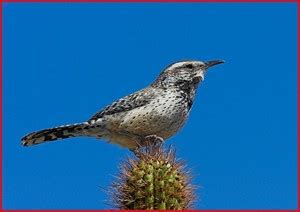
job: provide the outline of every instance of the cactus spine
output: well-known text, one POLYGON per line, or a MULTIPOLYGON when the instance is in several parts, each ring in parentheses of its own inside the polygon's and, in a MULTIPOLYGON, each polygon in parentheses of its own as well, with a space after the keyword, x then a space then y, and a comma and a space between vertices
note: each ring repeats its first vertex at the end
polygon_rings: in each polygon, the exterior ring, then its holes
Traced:
POLYGON ((145 209, 149 210, 154 209, 188 209, 191 205, 194 199, 194 188, 190 183, 190 174, 184 170, 184 163, 176 160, 175 157, 174 149, 170 148, 168 150, 164 150, 162 144, 151 144, 138 150, 136 158, 129 158, 122 164, 120 173, 116 181, 112 185, 111 195, 113 204, 116 207, 120 209, 145 209))

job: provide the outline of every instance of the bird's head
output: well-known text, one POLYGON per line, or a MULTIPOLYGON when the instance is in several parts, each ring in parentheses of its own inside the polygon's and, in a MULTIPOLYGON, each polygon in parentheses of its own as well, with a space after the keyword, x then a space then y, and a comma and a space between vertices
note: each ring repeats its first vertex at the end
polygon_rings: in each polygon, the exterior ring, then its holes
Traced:
POLYGON ((176 87, 181 88, 197 88, 197 87, 199 83, 200 82, 204 80, 204 76, 207 70, 211 67, 218 64, 224 63, 224 61, 220 60, 214 60, 205 62, 199 61, 182 61, 174 63, 165 68, 153 84, 154 86, 158 86, 166 88, 176 87))

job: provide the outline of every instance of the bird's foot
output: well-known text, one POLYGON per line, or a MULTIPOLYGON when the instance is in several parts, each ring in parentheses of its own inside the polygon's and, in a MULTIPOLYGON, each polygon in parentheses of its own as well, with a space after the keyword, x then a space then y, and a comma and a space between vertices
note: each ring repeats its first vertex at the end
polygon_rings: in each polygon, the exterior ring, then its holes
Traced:
POLYGON ((145 153, 146 152, 153 152, 154 149, 159 149, 162 145, 164 141, 164 139, 158 136, 154 135, 150 135, 143 138, 145 139, 142 139, 142 142, 137 142, 137 147, 131 150, 135 155, 137 158, 141 158, 141 155, 145 153))
POLYGON ((149 135, 148 137, 147 135, 144 139, 144 140, 147 146, 148 145, 161 145, 164 141, 164 139, 156 135, 149 135))

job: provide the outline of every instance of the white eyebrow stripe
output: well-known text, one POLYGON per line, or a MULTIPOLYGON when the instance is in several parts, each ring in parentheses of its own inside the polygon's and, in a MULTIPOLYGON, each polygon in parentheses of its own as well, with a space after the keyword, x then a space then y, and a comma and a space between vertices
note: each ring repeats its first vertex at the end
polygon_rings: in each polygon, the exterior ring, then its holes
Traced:
POLYGON ((195 64, 193 65, 197 64, 201 64, 204 65, 204 62, 198 61, 181 61, 183 62, 178 62, 171 65, 168 69, 175 69, 179 67, 182 67, 186 64, 195 64))
POLYGON ((169 68, 177 68, 182 66, 187 63, 190 63, 188 62, 179 62, 174 64, 169 68))

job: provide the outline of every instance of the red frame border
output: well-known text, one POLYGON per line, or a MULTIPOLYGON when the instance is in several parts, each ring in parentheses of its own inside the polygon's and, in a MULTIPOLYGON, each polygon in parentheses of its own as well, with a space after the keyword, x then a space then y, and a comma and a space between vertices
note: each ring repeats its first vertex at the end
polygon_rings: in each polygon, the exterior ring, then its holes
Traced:
MULTIPOLYGON (((203 2, 210 3, 297 3, 297 32, 298 36, 297 43, 297 53, 298 82, 297 106, 298 110, 297 122, 298 126, 298 133, 297 137, 298 141, 298 163, 297 167, 298 189, 298 198, 297 209, 289 210, 277 210, 273 209, 263 210, 220 210, 190 210, 188 211, 227 212, 269 212, 273 211, 282 212, 296 212, 300 211, 300 187, 299 178, 300 158, 299 154, 300 150, 300 141, 299 143, 300 136, 299 132, 300 128, 300 122, 299 124, 300 116, 299 110, 300 100, 300 85, 299 87, 300 75, 299 73, 300 67, 299 61, 300 57, 299 53, 300 47, 299 37, 300 31, 300 25, 299 6, 300 0, 185 0, 187 1, 181 0, 0 0, 0 50, 1 48, 0 55, 0 89, 1 97, 3 97, 3 70, 3 48, 3 3, 34 3, 32 2, 41 3, 91 3, 95 2, 100 3, 153 3, 157 2, 168 3, 205 3, 203 2)), ((87 211, 91 212, 102 211, 116 211, 114 210, 40 210, 36 209, 28 210, 8 210, 3 209, 3 188, 2 179, 3 169, 2 158, 1 156, 0 171, 0 211, 15 212, 21 212, 38 211, 49 212, 53 211, 58 212, 69 212, 73 211, 78 212, 83 212, 87 211)), ((3 145, 2 141, 3 135, 3 98, 1 98, 0 101, 0 155, 3 155, 3 145)))

